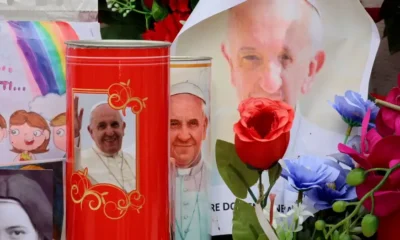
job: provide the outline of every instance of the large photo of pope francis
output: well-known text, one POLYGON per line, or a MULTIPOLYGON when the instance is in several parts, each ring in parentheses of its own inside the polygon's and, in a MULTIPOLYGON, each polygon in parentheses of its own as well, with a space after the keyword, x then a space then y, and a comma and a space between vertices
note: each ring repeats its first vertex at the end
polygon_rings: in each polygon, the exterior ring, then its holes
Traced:
POLYGON ((74 99, 75 114, 74 121, 75 170, 81 170, 88 169, 88 177, 92 184, 110 184, 120 188, 127 192, 130 192, 136 189, 136 115, 129 111, 126 112, 126 116, 122 115, 121 111, 111 108, 107 101, 107 95, 103 94, 75 94, 74 99))
POLYGON ((175 168, 175 211, 175 240, 206 240, 210 239, 210 220, 211 216, 208 195, 208 181, 210 174, 210 161, 209 148, 210 139, 209 128, 210 124, 209 113, 209 68, 171 68, 171 75, 170 102, 170 152, 175 168))

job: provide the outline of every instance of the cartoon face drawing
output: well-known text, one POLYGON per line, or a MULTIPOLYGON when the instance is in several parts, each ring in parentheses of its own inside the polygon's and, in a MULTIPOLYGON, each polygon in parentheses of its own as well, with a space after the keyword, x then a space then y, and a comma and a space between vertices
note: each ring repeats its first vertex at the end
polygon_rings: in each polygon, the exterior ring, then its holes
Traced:
POLYGON ((32 160, 32 156, 29 154, 43 153, 48 151, 48 146, 50 139, 50 129, 48 124, 44 118, 38 114, 34 112, 28 112, 24 110, 20 110, 13 113, 10 118, 10 125, 9 134, 10 142, 12 146, 12 151, 20 154, 20 160, 32 160))
POLYGON ((7 137, 7 124, 5 119, 0 113, 0 142, 5 138, 7 137))
POLYGON ((66 145, 67 141, 66 134, 66 115, 65 113, 61 113, 55 117, 51 120, 50 125, 52 128, 52 135, 53 141, 56 147, 60 150, 64 152, 66 152, 66 145))

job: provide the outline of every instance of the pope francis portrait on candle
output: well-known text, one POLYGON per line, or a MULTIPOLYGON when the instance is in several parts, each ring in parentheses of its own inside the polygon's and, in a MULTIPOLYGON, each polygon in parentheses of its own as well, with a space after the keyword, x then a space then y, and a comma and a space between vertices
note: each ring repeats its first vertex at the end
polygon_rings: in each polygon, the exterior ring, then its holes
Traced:
POLYGON ((82 170, 88 167, 88 176, 92 184, 103 184, 108 183, 119 187, 127 192, 129 192, 136 189, 135 164, 135 160, 133 156, 127 152, 121 150, 122 145, 125 133, 126 124, 123 120, 121 113, 117 110, 111 108, 107 102, 101 102, 94 105, 91 110, 89 115, 90 119, 87 128, 87 132, 90 136, 93 142, 92 146, 81 151, 80 147, 82 118, 84 109, 78 110, 78 97, 75 97, 75 170, 82 170))
POLYGON ((202 146, 203 142, 206 138, 208 123, 206 100, 202 91, 199 87, 194 84, 187 82, 183 82, 171 86, 170 110, 170 141, 171 147, 170 152, 176 166, 176 201, 175 222, 176 228, 175 235, 175 239, 180 240, 206 240, 210 239, 208 222, 210 209, 206 190, 208 173, 206 161, 203 157, 202 152, 202 146))

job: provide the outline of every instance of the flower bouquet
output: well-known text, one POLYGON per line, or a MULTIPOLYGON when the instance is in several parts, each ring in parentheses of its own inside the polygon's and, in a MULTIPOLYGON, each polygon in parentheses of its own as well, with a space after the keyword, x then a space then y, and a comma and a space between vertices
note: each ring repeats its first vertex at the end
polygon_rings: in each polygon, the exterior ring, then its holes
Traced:
POLYGON ((295 111, 285 103, 264 98, 251 98, 244 101, 239 105, 240 120, 234 125, 235 139, 234 144, 220 140, 216 141, 216 157, 218 169, 226 184, 237 198, 234 206, 232 235, 234 240, 261 240, 265 239, 276 240, 306 239, 317 240, 377 239, 382 240, 395 239, 397 227, 400 223, 400 149, 400 77, 397 87, 392 89, 384 100, 380 99, 364 100, 357 92, 347 91, 344 96, 336 96, 332 106, 341 116, 348 126, 344 141, 338 145, 338 152, 325 157, 313 156, 299 156, 294 159, 282 159, 288 146, 295 111), (277 194, 270 192, 278 179, 285 182, 285 189, 298 195, 291 208, 287 212, 275 205, 277 194), (268 173, 269 186, 265 190, 262 176, 264 172, 268 173), (361 135, 350 137, 355 128, 361 131, 361 135), (258 187, 258 195, 252 189, 253 185, 258 187), (250 203, 245 200, 249 194, 252 200, 250 203), (304 202, 310 203, 310 208, 304 202))
MULTIPOLYGON (((165 41, 173 42, 180 30, 199 0, 120 0, 105 0, 107 8, 108 9, 125 19, 130 19, 124 24, 131 29, 124 29, 125 31, 136 32, 138 33, 132 36, 137 39, 165 41)), ((123 30, 119 29, 114 26, 114 30, 119 31, 124 36, 123 30)), ((101 21, 104 14, 100 14, 99 20, 101 21)), ((119 38, 117 33, 115 38, 119 38)), ((124 22, 123 20, 118 22, 124 22)))

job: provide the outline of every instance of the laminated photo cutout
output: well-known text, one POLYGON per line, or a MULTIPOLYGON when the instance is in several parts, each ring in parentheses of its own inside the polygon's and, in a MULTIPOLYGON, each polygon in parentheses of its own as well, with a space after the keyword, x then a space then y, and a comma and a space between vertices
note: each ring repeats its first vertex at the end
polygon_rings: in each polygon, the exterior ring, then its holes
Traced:
POLYGON ((0 167, 0 176, 2 170, 25 170, 32 171, 49 170, 53 173, 52 175, 53 191, 52 189, 53 220, 53 230, 52 232, 53 240, 58 240, 62 239, 65 234, 63 231, 63 226, 65 223, 65 202, 64 187, 65 183, 64 178, 64 167, 65 163, 63 161, 47 162, 40 162, 40 161, 33 164, 25 163, 23 162, 18 165, 14 165, 10 166, 0 167))
MULTIPOLYGON (((248 0, 216 15, 203 8, 201 13, 194 11, 186 23, 192 27, 180 33, 173 47, 176 55, 207 55, 213 58, 211 101, 212 135, 212 145, 213 169, 211 185, 211 206, 222 206, 212 211, 212 235, 232 234, 232 212, 235 198, 220 176, 215 161, 215 144, 217 140, 234 143, 233 125, 240 119, 238 108, 240 102, 251 97, 266 97, 271 99, 284 101, 295 109, 295 117, 291 131, 290 142, 284 158, 295 158, 301 155, 309 155, 324 156, 338 152, 336 145, 344 140, 347 126, 329 103, 337 95, 343 95, 346 90, 353 90, 361 93, 363 97, 367 96, 369 80, 373 63, 379 44, 379 35, 375 25, 358 0, 341 0, 332 2, 327 0, 312 1, 300 0, 248 0), (196 24, 207 13, 211 17, 196 24)), ((277 195, 275 202, 279 211, 288 212, 297 198, 297 194, 288 190, 287 181, 280 178, 272 190, 277 195)), ((267 188, 268 178, 265 173, 264 184, 267 188)), ((254 187, 253 191, 257 196, 258 190, 254 187)))
POLYGON ((100 39, 99 23, 38 22, 18 21, 1 21, 0 26, 0 44, 2 48, 0 55, 0 100, 2 104, 0 111, 0 151, 2 155, 0 165, 17 164, 21 162, 30 161, 57 159, 65 159, 66 143, 66 119, 65 114, 66 104, 65 46, 63 41, 82 39, 100 39))
POLYGON ((173 187, 175 207, 174 222, 176 240, 192 239, 197 240, 206 240, 210 239, 211 212, 209 202, 209 180, 211 175, 210 132, 210 91, 211 69, 211 59, 207 57, 171 57, 171 72, 170 103, 170 154, 173 159, 174 169, 173 187))
POLYGON ((49 240, 53 240, 53 211, 52 207, 53 201, 53 172, 50 170, 44 170, 40 171, 34 170, 0 170, 0 236, 6 240, 19 238, 37 240, 35 239, 49 240))

